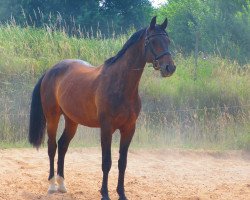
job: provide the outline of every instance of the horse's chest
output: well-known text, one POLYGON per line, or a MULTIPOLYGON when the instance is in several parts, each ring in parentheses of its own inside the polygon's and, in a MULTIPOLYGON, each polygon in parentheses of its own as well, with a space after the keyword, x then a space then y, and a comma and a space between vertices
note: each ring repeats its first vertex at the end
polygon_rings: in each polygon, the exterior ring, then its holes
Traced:
POLYGON ((116 114, 112 116, 112 120, 113 124, 114 124, 118 127, 131 122, 131 121, 135 121, 137 117, 135 113, 136 112, 134 112, 130 109, 121 109, 121 112, 117 112, 116 114))
POLYGON ((136 108, 136 104, 130 102, 125 102, 117 106, 112 108, 110 113, 112 117, 112 121, 116 124, 120 126, 127 123, 134 121, 136 121, 137 118, 139 113, 138 113, 136 108))

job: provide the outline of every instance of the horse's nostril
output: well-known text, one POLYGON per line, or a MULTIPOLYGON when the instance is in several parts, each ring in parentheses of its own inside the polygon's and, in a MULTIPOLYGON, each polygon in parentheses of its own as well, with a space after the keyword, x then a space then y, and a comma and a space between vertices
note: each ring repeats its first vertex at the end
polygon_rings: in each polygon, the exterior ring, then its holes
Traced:
POLYGON ((166 65, 166 71, 169 73, 174 73, 175 69, 176 69, 175 65, 166 65))
POLYGON ((169 70, 169 65, 166 65, 166 70, 169 74, 170 71, 169 70))

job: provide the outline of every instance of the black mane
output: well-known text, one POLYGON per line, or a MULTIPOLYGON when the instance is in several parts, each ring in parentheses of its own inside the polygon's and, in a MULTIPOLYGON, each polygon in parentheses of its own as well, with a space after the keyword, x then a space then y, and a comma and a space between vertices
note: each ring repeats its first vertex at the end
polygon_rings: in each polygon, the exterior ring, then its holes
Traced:
POLYGON ((127 41, 123 46, 121 50, 114 56, 106 60, 105 63, 106 66, 109 66, 114 63, 125 53, 127 49, 137 42, 142 36, 146 30, 146 28, 142 29, 134 33, 127 41))

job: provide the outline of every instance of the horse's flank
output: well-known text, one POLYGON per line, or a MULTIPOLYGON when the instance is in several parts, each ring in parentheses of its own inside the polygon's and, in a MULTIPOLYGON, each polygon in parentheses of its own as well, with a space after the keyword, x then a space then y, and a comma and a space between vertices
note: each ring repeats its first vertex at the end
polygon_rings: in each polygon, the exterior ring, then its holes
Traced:
POLYGON ((97 117, 97 110, 95 104, 95 95, 97 88, 97 83, 99 78, 101 67, 91 67, 83 61, 77 60, 64 60, 56 65, 47 72, 42 82, 41 88, 42 98, 42 102, 44 111, 46 118, 53 118, 53 115, 59 115, 64 114, 75 122, 86 126, 95 127, 100 126, 97 117), (55 104, 57 107, 56 112, 51 112, 52 106, 54 111, 55 104))

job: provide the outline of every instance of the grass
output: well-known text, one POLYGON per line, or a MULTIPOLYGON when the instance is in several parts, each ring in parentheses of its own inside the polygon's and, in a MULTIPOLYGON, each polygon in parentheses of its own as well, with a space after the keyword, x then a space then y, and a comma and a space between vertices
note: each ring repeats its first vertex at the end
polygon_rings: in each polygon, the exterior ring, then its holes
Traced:
MULTIPOLYGON (((250 78, 249 64, 241 66, 235 62, 213 55, 204 59, 200 54, 198 60, 197 77, 194 81, 194 56, 185 57, 180 54, 176 54, 174 60, 177 66, 177 71, 172 77, 163 79, 153 68, 146 67, 140 85, 140 92, 143 103, 142 113, 138 121, 137 132, 132 143, 134 147, 150 146, 221 149, 250 149, 250 127, 249 123, 250 95, 250 78)), ((31 91, 39 77, 49 68, 59 61, 66 58, 76 58, 85 60, 95 65, 100 65, 108 58, 116 54, 130 35, 122 35, 111 38, 93 38, 89 37, 83 38, 70 37, 61 31, 53 31, 48 27, 44 29, 36 29, 29 27, 22 28, 15 25, 8 24, 0 26, 0 140, 0 147, 26 145, 27 132, 29 107, 31 91)), ((73 142, 74 146, 94 146, 99 144, 99 132, 95 129, 80 128, 73 142)), ((119 137, 117 133, 114 137, 114 144, 118 146, 119 137)))

